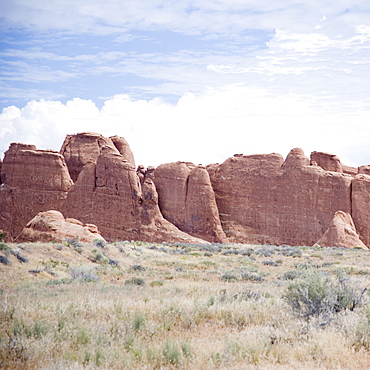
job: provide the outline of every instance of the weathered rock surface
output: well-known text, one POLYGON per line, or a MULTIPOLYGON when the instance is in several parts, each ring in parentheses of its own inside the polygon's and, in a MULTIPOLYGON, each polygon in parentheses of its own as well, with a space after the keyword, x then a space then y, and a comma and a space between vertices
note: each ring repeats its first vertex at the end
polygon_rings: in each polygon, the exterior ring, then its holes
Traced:
POLYGON ((39 212, 32 220, 28 222, 26 226, 19 235, 16 240, 18 242, 34 242, 38 241, 43 242, 51 242, 49 241, 61 242, 68 238, 72 238, 77 239, 81 242, 85 242, 90 243, 97 239, 100 240, 105 240, 100 234, 96 226, 92 224, 85 224, 85 225, 78 220, 70 218, 65 219, 62 213, 54 210, 50 210, 45 212, 39 212))
POLYGON ((327 230, 320 239, 316 242, 314 246, 329 247, 340 247, 347 248, 351 249, 356 248, 368 249, 364 243, 360 239, 350 214, 342 211, 337 211, 334 216, 327 230))
POLYGON ((317 152, 315 151, 311 153, 311 162, 316 162, 318 166, 319 166, 326 171, 331 171, 341 173, 343 173, 343 169, 340 160, 336 155, 322 152, 317 152))
POLYGON ((361 174, 370 175, 370 165, 366 165, 364 166, 360 166, 358 169, 358 173, 361 174))
POLYGON ((79 218, 82 222, 96 224, 104 237, 109 240, 140 240, 152 242, 160 242, 164 241, 173 242, 204 243, 204 241, 193 237, 179 230, 172 224, 163 218, 158 206, 158 196, 154 185, 150 179, 145 180, 142 187, 133 165, 123 158, 121 154, 109 145, 101 147, 99 155, 96 162, 90 162, 84 166, 68 196, 63 208, 63 213, 69 217, 79 218))
POLYGON ((370 176, 365 174, 360 174, 355 177, 352 183, 352 217, 355 224, 358 232, 362 241, 368 246, 370 246, 370 176))
POLYGON ((86 164, 96 162, 100 152, 101 147, 108 145, 115 149, 115 147, 111 139, 105 137, 99 134, 93 133, 88 133, 79 133, 75 135, 67 135, 60 152, 64 157, 72 180, 76 182, 79 174, 86 164))
POLYGON ((0 228, 6 230, 8 235, 14 237, 18 235, 27 222, 35 216, 38 212, 61 207, 73 183, 69 175, 68 170, 63 157, 58 152, 49 150, 36 150, 36 146, 16 143, 12 143, 5 155, 1 171, 2 184, 0 188, 0 228))
POLYGON ((278 244, 285 243, 293 245, 311 245, 317 241, 329 226, 335 211, 340 210, 350 212, 351 206, 351 196, 350 192, 351 176, 338 173, 324 171, 320 167, 308 165, 309 161, 300 149, 292 149, 285 161, 279 154, 245 156, 229 158, 214 171, 211 180, 215 194, 222 225, 227 237, 232 241, 245 242, 278 244))
POLYGON ((48 150, 38 150, 32 145, 12 143, 0 166, 0 229, 5 230, 6 239, 15 239, 29 221, 39 213, 51 209, 62 212, 66 217, 77 219, 86 224, 96 224, 106 240, 141 240, 151 242, 187 242, 191 243, 228 242, 313 245, 328 229, 336 212, 340 211, 350 214, 362 242, 370 247, 370 166, 361 166, 358 170, 341 164, 338 156, 320 152, 313 152, 309 160, 299 148, 293 149, 285 159, 279 154, 247 155, 238 154, 221 164, 212 164, 205 167, 186 162, 177 162, 146 169, 140 165, 136 171, 134 158, 128 144, 122 137, 114 136, 109 138, 93 133, 83 133, 66 137, 60 152, 48 150))
POLYGON ((126 160, 135 167, 135 163, 134 156, 130 148, 128 143, 123 137, 117 136, 110 137, 114 145, 122 156, 124 160, 126 160))
POLYGON ((191 163, 179 162, 175 163, 163 164, 156 168, 152 176, 158 192, 159 198, 159 206, 164 217, 183 231, 208 241, 222 243, 228 241, 222 229, 214 194, 208 173, 205 167, 201 166, 195 166, 191 163))

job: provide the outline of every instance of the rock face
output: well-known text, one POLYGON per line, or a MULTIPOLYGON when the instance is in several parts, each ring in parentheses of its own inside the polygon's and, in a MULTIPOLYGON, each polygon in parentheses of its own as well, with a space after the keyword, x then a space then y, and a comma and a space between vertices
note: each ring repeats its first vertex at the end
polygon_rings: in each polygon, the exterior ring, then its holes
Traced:
POLYGON ((26 226, 19 235, 16 240, 18 242, 37 242, 35 241, 48 242, 52 241, 61 242, 68 238, 77 238, 81 242, 85 242, 90 243, 97 239, 100 240, 105 240, 100 234, 96 226, 92 224, 86 224, 86 225, 75 219, 69 218, 65 219, 63 215, 57 211, 52 210, 38 213, 32 220, 28 222, 26 226))
POLYGON ((222 225, 227 237, 232 241, 277 244, 285 243, 293 245, 311 245, 317 241, 328 227, 335 211, 340 210, 350 212, 351 206, 351 199, 350 188, 352 177, 348 175, 324 171, 319 166, 310 166, 309 161, 300 149, 292 149, 285 161, 279 154, 245 156, 229 158, 214 171, 211 177, 222 225))
POLYGON ((126 160, 135 167, 135 162, 133 154, 127 142, 123 137, 117 136, 110 137, 114 145, 122 156, 124 160, 126 160))
POLYGON ((195 167, 192 163, 179 162, 160 165, 155 169, 152 176, 159 195, 159 206, 165 218, 182 230, 190 234, 206 240, 212 242, 222 243, 227 241, 226 236, 221 226, 215 197, 210 180, 209 175, 205 167, 201 166, 195 167))
POLYGON ((85 165, 89 163, 95 163, 100 153, 100 149, 102 146, 109 145, 113 148, 115 148, 113 142, 109 139, 99 134, 91 133, 81 133, 74 135, 67 135, 60 152, 64 157, 72 180, 75 182, 77 179, 79 174, 85 165))
POLYGON ((329 247, 342 247, 351 249, 356 248, 368 249, 364 243, 360 239, 350 214, 341 211, 337 211, 334 216, 332 221, 329 226, 329 227, 322 237, 317 241, 314 246, 329 247))
POLYGON ((158 196, 154 185, 150 179, 145 180, 142 187, 134 166, 126 160, 122 156, 116 149, 107 145, 101 147, 100 153, 95 162, 91 162, 85 165, 80 173, 76 182, 69 192, 62 212, 69 217, 77 218, 86 223, 93 223, 97 225, 103 236, 109 240, 139 240, 157 242, 167 241, 172 242, 184 242, 203 243, 205 242, 180 231, 172 224, 163 218, 158 206, 158 196))
POLYGON ((343 168, 341 163, 339 159, 336 155, 322 152, 317 152, 315 151, 311 153, 311 162, 316 162, 318 166, 319 166, 326 171, 331 171, 341 173, 343 173, 343 168))
POLYGON ((212 164, 205 167, 186 162, 167 163, 155 168, 135 167, 134 157, 125 138, 114 136, 108 138, 92 132, 66 136, 60 152, 48 150, 37 150, 35 146, 16 143, 11 144, 0 166, 0 229, 5 231, 5 239, 14 240, 30 220, 39 213, 52 209, 61 212, 68 218, 78 219, 85 224, 96 224, 106 240, 139 240, 151 242, 180 242, 195 243, 216 242, 220 243, 231 242, 303 245, 312 245, 326 233, 337 210, 351 215, 361 241, 370 247, 370 166, 361 166, 358 170, 341 164, 338 156, 320 152, 313 152, 309 160, 299 148, 292 149, 285 159, 280 154, 248 155, 237 154, 221 164, 212 164))
POLYGON ((34 217, 38 212, 61 207, 73 183, 62 155, 55 151, 47 150, 36 150, 35 146, 16 143, 12 143, 5 155, 1 171, 0 206, 0 220, 1 228, 5 230, 13 237, 17 236, 28 221, 34 217))
POLYGON ((370 175, 360 174, 355 177, 352 183, 352 217, 355 224, 358 232, 362 241, 368 246, 370 246, 370 175))

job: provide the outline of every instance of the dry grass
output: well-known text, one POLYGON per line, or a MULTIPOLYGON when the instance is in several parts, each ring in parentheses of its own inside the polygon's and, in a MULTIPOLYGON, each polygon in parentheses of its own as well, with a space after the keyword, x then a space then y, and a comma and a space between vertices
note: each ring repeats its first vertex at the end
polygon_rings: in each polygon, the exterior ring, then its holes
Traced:
POLYGON ((317 249, 305 247, 237 245, 184 246, 158 245, 135 242, 109 244, 105 246, 83 245, 76 249, 73 245, 41 244, 8 245, 10 250, 1 252, 12 264, 0 264, 0 368, 19 369, 164 369, 360 369, 370 368, 370 309, 368 292, 364 294, 361 304, 352 309, 324 315, 301 317, 294 313, 283 297, 290 285, 303 277, 305 271, 321 271, 333 276, 347 274, 351 284, 362 291, 369 283, 370 267, 370 252, 361 250, 317 249), (27 262, 21 262, 19 256, 25 258, 27 262))

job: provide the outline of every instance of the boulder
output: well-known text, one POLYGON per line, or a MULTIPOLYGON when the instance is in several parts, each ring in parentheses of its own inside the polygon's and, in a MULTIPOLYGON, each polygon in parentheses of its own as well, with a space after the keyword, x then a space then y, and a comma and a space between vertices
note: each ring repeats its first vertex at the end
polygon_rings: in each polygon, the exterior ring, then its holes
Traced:
POLYGON ((357 248, 368 249, 364 243, 360 239, 350 214, 342 211, 337 211, 334 216, 328 228, 321 238, 313 246, 328 247, 341 247, 350 249, 357 248))
POLYGON ((77 220, 69 218, 65 219, 62 213, 54 210, 50 210, 45 212, 39 212, 32 220, 28 222, 26 226, 15 240, 17 242, 49 242, 53 241, 57 242, 61 242, 68 238, 78 239, 78 241, 90 243, 97 239, 105 241, 104 239, 100 234, 96 226, 91 224, 84 224, 77 220))
POLYGON ((220 243, 227 242, 226 236, 222 228, 219 216, 215 197, 208 173, 205 167, 185 162, 175 162, 161 165, 154 170, 152 177, 158 192, 160 210, 165 218, 176 226, 181 230, 192 235, 206 240, 210 242, 215 242, 220 243))

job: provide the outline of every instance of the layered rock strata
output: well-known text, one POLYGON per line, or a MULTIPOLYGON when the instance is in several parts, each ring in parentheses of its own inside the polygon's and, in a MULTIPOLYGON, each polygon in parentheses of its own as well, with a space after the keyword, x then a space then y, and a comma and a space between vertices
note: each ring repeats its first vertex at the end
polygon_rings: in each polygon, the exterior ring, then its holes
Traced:
POLYGON ((67 136, 60 151, 38 150, 32 145, 12 143, 0 166, 0 229, 4 229, 9 240, 16 238, 29 221, 40 212, 52 209, 62 212, 66 217, 77 219, 86 224, 96 224, 106 240, 140 240, 152 242, 187 242, 191 243, 218 242, 229 242, 312 245, 321 238, 330 226, 336 212, 341 211, 351 216, 361 241, 370 246, 370 166, 362 166, 357 169, 343 165, 336 155, 314 151, 309 160, 299 148, 293 149, 285 159, 279 154, 247 155, 237 154, 221 164, 212 164, 205 167, 186 162, 167 163, 156 168, 135 167, 134 157, 125 139, 117 136, 107 137, 91 132, 67 136))
POLYGON ((292 149, 285 161, 279 154, 243 156, 232 157, 216 168, 212 168, 211 179, 223 228, 227 237, 233 242, 245 242, 278 244, 285 243, 293 245, 311 245, 317 241, 327 229, 335 212, 340 209, 346 212, 351 212, 351 183, 353 178, 346 174, 324 171, 321 167, 309 165, 309 161, 300 149, 292 149))
POLYGON ((12 143, 5 155, 1 171, 0 204, 0 228, 6 230, 6 234, 14 238, 18 235, 26 224, 31 219, 39 212, 54 209, 60 209, 66 198, 69 191, 73 184, 68 171, 64 158, 59 152, 48 150, 37 150, 35 146, 16 143, 12 143))

